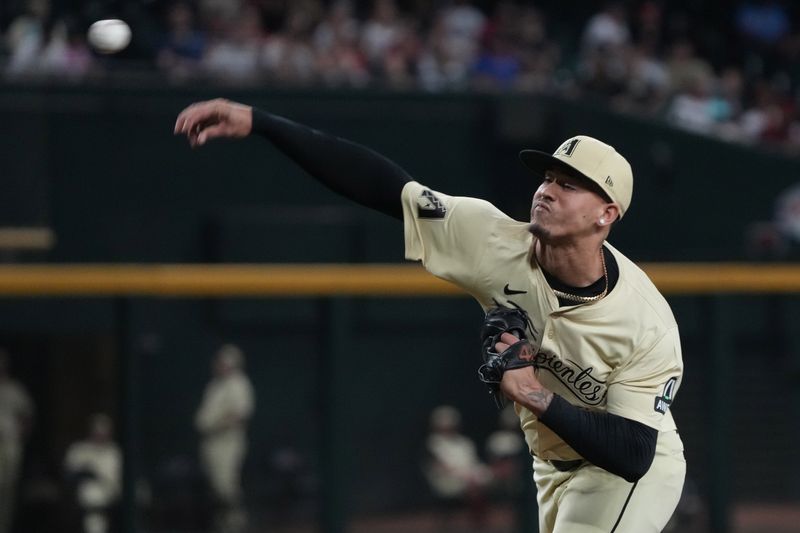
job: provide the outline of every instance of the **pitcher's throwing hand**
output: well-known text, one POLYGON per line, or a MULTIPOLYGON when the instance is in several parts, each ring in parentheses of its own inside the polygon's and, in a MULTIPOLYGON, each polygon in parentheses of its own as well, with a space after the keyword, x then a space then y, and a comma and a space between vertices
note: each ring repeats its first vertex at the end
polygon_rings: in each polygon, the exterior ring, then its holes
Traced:
POLYGON ((209 140, 216 138, 239 138, 248 136, 252 130, 252 107, 222 99, 214 99, 193 104, 182 111, 177 118, 174 129, 175 135, 186 135, 192 147, 202 146, 209 140))

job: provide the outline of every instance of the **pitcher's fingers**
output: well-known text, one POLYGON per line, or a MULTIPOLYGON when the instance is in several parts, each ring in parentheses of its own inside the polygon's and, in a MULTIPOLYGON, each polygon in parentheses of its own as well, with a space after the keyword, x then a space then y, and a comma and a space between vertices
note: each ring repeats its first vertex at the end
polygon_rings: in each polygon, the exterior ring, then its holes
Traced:
POLYGON ((178 116, 176 120, 175 129, 175 134, 187 133, 199 123, 207 119, 212 113, 210 112, 208 102, 199 102, 191 105, 184 109, 178 116))
POLYGON ((176 120, 173 133, 176 135, 182 133, 183 128, 183 124, 185 120, 183 116, 183 112, 180 113, 176 119, 176 120))
POLYGON ((200 130, 197 136, 197 141, 198 145, 204 145, 208 140, 216 138, 224 135, 225 133, 223 124, 218 123, 207 127, 200 130))
POLYGON ((189 119, 190 115, 195 105, 189 106, 179 113, 178 117, 177 117, 174 130, 175 134, 180 134, 185 133, 190 130, 189 119))
POLYGON ((175 134, 187 134, 192 131, 195 127, 197 123, 190 115, 184 115, 179 117, 175 127, 175 134))
POLYGON ((502 332, 500 339, 501 341, 510 345, 515 343, 519 341, 520 339, 512 334, 508 333, 509 332, 504 332, 503 334, 502 332))
POLYGON ((497 353, 501 353, 508 349, 510 345, 503 342, 497 342, 495 345, 495 349, 497 353))

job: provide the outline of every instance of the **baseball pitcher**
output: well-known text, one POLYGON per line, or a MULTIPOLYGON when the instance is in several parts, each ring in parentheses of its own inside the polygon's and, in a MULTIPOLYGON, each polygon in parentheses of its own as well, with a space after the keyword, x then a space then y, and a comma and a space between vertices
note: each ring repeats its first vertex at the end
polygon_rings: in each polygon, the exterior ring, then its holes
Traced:
POLYGON ((395 163, 369 149, 260 110, 223 100, 215 100, 191 105, 178 116, 174 133, 187 135, 191 146, 201 146, 213 138, 261 135, 319 181, 348 198, 403 221, 407 259, 420 260, 431 273, 456 284, 474 296, 487 313, 483 331, 484 363, 478 372, 497 402, 513 400, 533 461, 541 531, 559 533, 613 532, 642 533, 662 531, 679 501, 685 474, 683 447, 669 409, 680 386, 683 368, 678 329, 669 305, 644 273, 606 240, 613 225, 624 217, 632 201, 633 177, 630 165, 614 148, 591 137, 577 135, 567 140, 551 154, 527 149, 520 154, 522 161, 542 182, 533 195, 529 221, 514 221, 488 202, 473 198, 449 196, 418 183, 395 163))

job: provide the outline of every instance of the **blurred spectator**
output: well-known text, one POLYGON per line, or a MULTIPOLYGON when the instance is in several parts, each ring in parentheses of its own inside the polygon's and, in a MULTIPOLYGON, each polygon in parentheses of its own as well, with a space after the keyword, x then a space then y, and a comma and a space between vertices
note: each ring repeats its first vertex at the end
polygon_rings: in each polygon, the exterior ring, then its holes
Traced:
POLYGON ((753 106, 749 108, 742 114, 741 123, 741 132, 743 140, 751 142, 780 143, 789 139, 795 112, 794 103, 787 95, 767 82, 762 80, 755 84, 753 106))
POLYGON ((361 47, 372 70, 379 73, 382 69, 382 58, 392 47, 397 45, 404 34, 403 23, 400 18, 397 6, 394 0, 375 0, 371 13, 364 25, 361 37, 361 47))
POLYGON ((214 38, 202 60, 202 66, 206 73, 227 84, 249 84, 259 81, 260 71, 266 42, 258 10, 254 5, 247 5, 236 15, 220 28, 221 33, 214 38))
POLYGON ((776 200, 775 217, 776 226, 783 237, 790 241, 795 248, 800 246, 800 184, 791 187, 780 194, 776 200))
POLYGON ((713 77, 713 70, 708 62, 696 56, 692 43, 684 38, 673 44, 667 62, 672 92, 679 94, 698 90, 698 84, 708 84, 713 77))
POLYGON ((81 531, 85 533, 105 533, 113 529, 112 522, 115 507, 121 495, 122 483, 122 457, 120 449, 113 439, 113 424, 111 418, 104 414, 95 414, 90 418, 87 438, 71 444, 65 454, 64 469, 75 503, 80 513, 81 531))
POLYGON ((515 45, 520 62, 520 70, 516 87, 528 91, 543 91, 555 86, 555 71, 560 59, 560 48, 548 39, 544 15, 538 10, 531 6, 522 6, 516 20, 518 21, 515 39, 515 45))
POLYGON ((353 17, 352 5, 349 0, 338 0, 332 4, 327 14, 314 32, 313 39, 314 48, 317 58, 316 66, 321 80, 326 86, 342 86, 361 87, 367 84, 370 78, 366 59, 359 48, 358 44, 359 36, 359 22, 353 17))
POLYGON ((741 128, 742 138, 750 142, 755 142, 761 138, 762 134, 767 128, 773 100, 768 84, 765 82, 758 82, 753 91, 753 105, 746 110, 742 115, 740 124, 741 128))
POLYGON ((188 2, 178 0, 169 6, 167 12, 167 30, 158 48, 156 61, 159 68, 168 75, 170 79, 179 81, 192 76, 197 70, 204 56, 206 45, 206 39, 204 34, 196 28, 194 11, 188 2))
POLYGON ((653 115, 660 112, 668 99, 670 86, 669 74, 665 64, 649 53, 644 46, 632 46, 627 49, 625 70, 627 75, 627 79, 622 100, 617 102, 619 108, 636 111, 648 115, 653 115))
MULTIPOLYGON (((741 140, 743 135, 743 128, 740 122, 742 91, 742 79, 740 70, 731 67, 726 69, 718 79, 711 74, 704 74, 704 69, 698 69, 692 73, 697 77, 687 90, 679 92, 675 95, 668 109, 667 116, 676 126, 703 134, 714 134, 732 140, 741 140)), ((759 123, 748 126, 755 130, 761 127, 760 119, 754 119, 759 123)), ((689 84, 688 78, 684 83, 689 84)), ((751 134, 756 135, 755 131, 751 134)))
POLYGON ((410 26, 402 26, 397 42, 386 51, 380 70, 387 85, 395 89, 411 89, 416 85, 415 68, 420 47, 416 34, 410 26))
POLYGON ((93 57, 85 38, 85 29, 72 18, 64 18, 57 21, 52 30, 49 42, 42 51, 40 61, 40 68, 43 73, 49 76, 56 76, 71 81, 79 81, 89 74, 93 63, 93 57))
POLYGON ((668 119, 679 127, 700 133, 707 134, 713 132, 715 124, 714 106, 712 96, 712 77, 704 75, 698 75, 696 79, 688 86, 686 90, 676 94, 668 110, 668 119))
POLYGON ((430 431, 426 441, 426 459, 423 465, 423 471, 434 495, 446 511, 454 511, 466 506, 473 523, 480 526, 485 518, 486 508, 486 489, 491 480, 491 471, 479 458, 475 444, 470 438, 460 432, 461 416, 458 410, 451 406, 443 405, 434 409, 430 416, 430 431))
POLYGON ((621 53, 614 53, 610 50, 603 47, 599 47, 588 52, 584 56, 578 73, 580 85, 588 94, 608 98, 621 94, 625 88, 627 77, 625 55, 621 53))
POLYGON ((630 33, 628 27, 627 13, 624 6, 621 2, 609 2, 604 9, 590 18, 584 30, 582 42, 585 53, 591 53, 601 50, 610 50, 613 54, 623 49, 630 42, 630 33))
POLYGON ((214 498, 217 509, 215 524, 216 530, 231 533, 241 531, 246 527, 247 518, 242 505, 241 471, 247 450, 246 429, 254 408, 254 398, 251 384, 243 369, 244 358, 241 350, 236 345, 226 344, 219 349, 213 361, 213 378, 206 388, 200 405, 195 417, 195 425, 201 437, 200 459, 214 498))
POLYGON ((744 237, 746 252, 749 258, 755 260, 798 260, 800 256, 800 184, 795 184, 780 192, 775 199, 775 204, 772 219, 765 221, 756 221, 750 224, 746 230, 744 237))
POLYGON ((485 90, 507 90, 513 88, 517 82, 521 71, 521 64, 509 37, 500 33, 493 35, 486 49, 477 60, 472 71, 473 87, 485 90))
POLYGON ((446 7, 441 11, 442 39, 442 45, 446 48, 448 57, 458 62, 470 65, 475 61, 480 50, 480 40, 484 32, 486 24, 486 16, 468 0, 455 0, 452 5, 446 7))
POLYGON ((775 45, 788 36, 791 26, 790 19, 785 7, 775 0, 748 0, 740 4, 736 10, 735 17, 737 30, 744 36, 760 44, 771 46, 775 45))
POLYGON ((7 74, 12 77, 18 77, 28 75, 38 74, 40 66, 40 56, 47 42, 50 29, 50 0, 26 0, 26 11, 13 20, 6 33, 6 45, 11 53, 6 70, 7 74))
POLYGON ((769 84, 771 91, 772 99, 767 126, 761 135, 760 140, 771 146, 779 146, 787 142, 790 138, 792 125, 797 115, 797 109, 796 100, 791 93, 788 80, 782 75, 778 73, 769 84))
POLYGON ((626 83, 626 52, 630 39, 627 16, 623 4, 616 2, 609 2, 604 9, 589 19, 583 33, 581 57, 578 74, 581 87, 590 93, 604 97, 612 97, 622 93, 626 83))
POLYGON ((211 29, 212 33, 216 34, 218 29, 217 23, 227 24, 236 19, 242 11, 244 4, 244 0, 198 0, 199 7, 203 24, 211 29))
MULTIPOLYGON (((513 35, 516 39, 520 35, 523 7, 512 0, 500 0, 494 6, 489 18, 486 20, 481 38, 483 44, 493 35, 497 33, 502 33, 508 35, 513 35)), ((533 32, 538 32, 542 28, 532 28, 533 32)), ((537 21, 531 21, 535 24, 537 21)))
POLYGON ((660 50, 663 43, 665 23, 664 12, 662 5, 655 0, 645 0, 641 4, 636 12, 636 18, 633 25, 634 31, 634 39, 637 45, 649 55, 654 55, 660 50))
POLYGON ((418 83, 422 89, 433 92, 450 89, 461 89, 467 85, 470 64, 451 54, 446 42, 445 18, 439 13, 435 19, 432 27, 427 36, 420 52, 417 67, 418 83))
POLYGON ((717 132, 721 137, 731 140, 738 140, 741 136, 739 122, 742 111, 743 88, 744 84, 741 69, 734 67, 729 67, 724 69, 716 83, 713 114, 718 123, 717 132))
POLYGON ((330 6, 320 23, 313 32, 313 44, 315 49, 319 52, 323 52, 333 47, 338 43, 342 42, 353 43, 357 42, 360 30, 359 20, 355 19, 353 5, 351 0, 336 0, 330 6))
POLYGON ((22 464, 25 438, 29 432, 33 422, 34 408, 31 398, 23 385, 11 377, 9 366, 9 358, 5 350, 0 350, 0 533, 7 533, 11 531, 16 500, 16 490, 22 464))
POLYGON ((288 12, 284 30, 271 36, 267 41, 262 62, 272 79, 284 84, 309 84, 317 77, 316 60, 311 42, 311 34, 321 12, 321 8, 317 2, 309 0, 304 2, 293 3, 288 12))

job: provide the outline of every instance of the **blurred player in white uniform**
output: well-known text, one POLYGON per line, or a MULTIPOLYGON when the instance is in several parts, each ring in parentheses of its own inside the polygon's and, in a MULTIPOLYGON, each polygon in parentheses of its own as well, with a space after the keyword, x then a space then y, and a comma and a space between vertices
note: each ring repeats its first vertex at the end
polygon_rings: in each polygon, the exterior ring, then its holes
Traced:
POLYGON ((450 405, 442 405, 435 408, 430 415, 430 431, 426 439, 426 461, 423 466, 423 472, 434 494, 447 510, 455 509, 465 504, 475 527, 481 526, 486 514, 486 489, 491 479, 491 471, 480 458, 475 443, 461 431, 461 413, 450 405))
POLYGON ((9 372, 9 359, 6 351, 0 350, 0 533, 8 533, 11 529, 14 509, 16 501, 15 494, 22 464, 25 436, 33 420, 34 410, 33 402, 23 385, 12 378, 9 372))
MULTIPOLYGON (((266 138, 310 174, 336 192, 404 222, 406 258, 421 261, 430 272, 456 284, 474 296, 484 309, 499 305, 521 307, 532 319, 527 333, 537 349, 538 372, 527 366, 504 373, 500 390, 513 400, 534 462, 541 532, 563 533, 646 533, 662 531, 678 502, 686 474, 683 447, 669 408, 681 383, 683 367, 678 329, 668 304, 644 273, 606 240, 613 226, 626 214, 632 199, 633 177, 631 166, 614 148, 588 136, 567 138, 552 154, 525 149, 519 157, 542 181, 533 196, 529 221, 515 221, 484 200, 438 193, 413 180, 401 167, 376 152, 263 111, 219 99, 190 106, 179 115, 174 131, 187 135, 193 147, 217 137, 244 137, 254 132, 266 138)), ((512 344, 518 339, 506 333, 499 345, 512 344)))
POLYGON ((254 396, 251 382, 243 371, 244 359, 241 350, 230 343, 221 347, 215 357, 213 364, 214 377, 205 389, 201 404, 195 416, 195 425, 201 436, 200 459, 218 507, 216 526, 220 531, 233 532, 242 530, 246 524, 246 517, 242 505, 241 472, 247 449, 247 425, 254 409, 254 396))
POLYGON ((111 530, 110 510, 119 502, 122 490, 122 456, 120 448, 113 440, 113 422, 106 414, 95 414, 90 419, 88 437, 70 445, 65 455, 64 466, 65 472, 74 489, 76 503, 81 511, 83 533, 105 533, 111 530))

